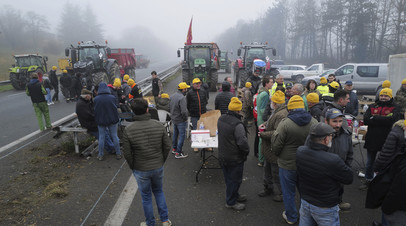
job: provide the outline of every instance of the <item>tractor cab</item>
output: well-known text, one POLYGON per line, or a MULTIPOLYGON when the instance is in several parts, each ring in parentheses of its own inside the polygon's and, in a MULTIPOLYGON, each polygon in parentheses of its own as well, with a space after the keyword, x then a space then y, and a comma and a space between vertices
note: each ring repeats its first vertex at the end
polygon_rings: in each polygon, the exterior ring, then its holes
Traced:
POLYGON ((15 89, 20 90, 24 89, 29 81, 32 73, 37 73, 40 81, 42 82, 43 75, 47 70, 47 66, 46 61, 48 61, 48 56, 42 56, 38 54, 24 54, 22 55, 14 55, 15 64, 12 65, 12 68, 9 68, 10 81, 15 89))
MULTIPOLYGON (((79 43, 77 49, 72 49, 72 54, 73 68, 77 70, 77 72, 83 72, 81 73, 91 72, 94 70, 101 70, 105 68, 107 63, 107 52, 111 50, 105 46, 96 44, 94 41, 89 41, 87 42, 83 42, 79 43)), ((67 56, 70 54, 67 52, 67 56)))

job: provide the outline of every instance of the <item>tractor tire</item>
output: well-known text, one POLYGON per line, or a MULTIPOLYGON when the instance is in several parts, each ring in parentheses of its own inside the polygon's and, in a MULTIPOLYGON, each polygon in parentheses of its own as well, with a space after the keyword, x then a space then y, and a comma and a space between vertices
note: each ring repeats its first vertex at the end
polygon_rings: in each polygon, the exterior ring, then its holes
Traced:
POLYGON ((25 78, 21 80, 20 78, 19 80, 17 74, 13 73, 10 73, 9 78, 10 76, 10 81, 13 87, 17 90, 24 90, 26 86, 26 80, 25 78))
POLYGON ((182 70, 182 81, 188 83, 186 84, 191 84, 192 82, 192 77, 189 73, 189 70, 182 70))
POLYGON ((109 83, 113 84, 115 78, 120 78, 121 76, 120 70, 119 67, 117 63, 113 63, 110 68, 108 74, 109 79, 109 83))
POLYGON ((248 78, 248 75, 246 70, 242 69, 238 71, 239 85, 240 88, 245 87, 245 84, 248 78))
POLYGON ((303 75, 297 75, 295 79, 295 82, 301 84, 302 81, 304 77, 303 75))
POLYGON ((210 83, 210 88, 209 88, 211 92, 217 92, 218 75, 218 71, 217 70, 213 70, 212 72, 211 70, 210 83))
POLYGON ((108 83, 109 79, 109 76, 105 73, 107 72, 101 71, 99 72, 98 72, 92 75, 92 80, 93 86, 99 85, 102 82, 108 83))

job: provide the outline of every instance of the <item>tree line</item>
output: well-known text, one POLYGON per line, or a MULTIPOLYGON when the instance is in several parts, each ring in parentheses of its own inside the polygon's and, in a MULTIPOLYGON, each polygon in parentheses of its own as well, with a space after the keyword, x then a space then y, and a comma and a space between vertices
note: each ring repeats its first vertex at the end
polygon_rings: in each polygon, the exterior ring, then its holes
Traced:
POLYGON ((268 8, 265 14, 253 21, 238 21, 236 26, 228 29, 218 36, 219 45, 224 50, 232 50, 236 52, 240 42, 249 43, 254 41, 259 42, 269 41, 269 46, 277 49, 277 57, 291 63, 309 64, 320 62, 326 63, 333 68, 348 62, 388 62, 388 55, 406 52, 406 0, 285 0, 278 0, 273 6, 268 8))

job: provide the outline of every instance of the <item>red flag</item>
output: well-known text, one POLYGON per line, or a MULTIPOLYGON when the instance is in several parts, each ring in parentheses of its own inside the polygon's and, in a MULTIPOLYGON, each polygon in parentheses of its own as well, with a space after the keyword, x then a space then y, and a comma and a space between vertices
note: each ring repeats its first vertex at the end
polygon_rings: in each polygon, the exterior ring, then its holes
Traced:
POLYGON ((192 23, 193 17, 192 17, 190 22, 189 29, 187 35, 186 45, 191 45, 192 43, 192 37, 193 39, 192 34, 192 23))

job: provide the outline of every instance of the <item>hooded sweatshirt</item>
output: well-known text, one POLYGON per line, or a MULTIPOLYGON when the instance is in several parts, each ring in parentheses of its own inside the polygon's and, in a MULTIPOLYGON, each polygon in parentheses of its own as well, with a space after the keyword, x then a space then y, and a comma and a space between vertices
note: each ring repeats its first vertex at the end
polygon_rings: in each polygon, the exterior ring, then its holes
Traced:
POLYGON ((230 91, 230 89, 231 85, 226 81, 225 80, 222 84, 222 92, 218 93, 215 99, 215 109, 221 111, 221 114, 226 114, 228 110, 228 106, 232 97, 234 97, 234 96, 230 91))
POLYGON ((94 100, 95 110, 95 117, 96 123, 100 126, 107 126, 118 123, 119 119, 115 97, 111 94, 109 88, 108 88, 106 83, 100 83, 99 86, 98 92, 98 96, 96 96, 94 100))

